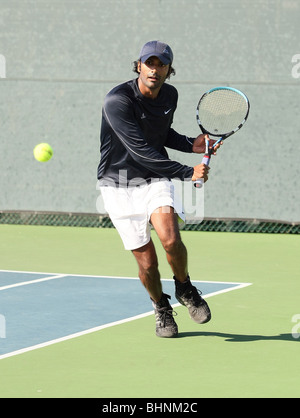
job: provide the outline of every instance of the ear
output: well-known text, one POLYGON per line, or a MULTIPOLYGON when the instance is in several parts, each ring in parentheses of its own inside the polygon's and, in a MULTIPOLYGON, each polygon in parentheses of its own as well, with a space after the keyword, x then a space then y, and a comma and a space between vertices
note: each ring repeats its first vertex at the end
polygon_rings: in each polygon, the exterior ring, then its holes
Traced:
POLYGON ((141 61, 139 60, 137 64, 137 70, 140 74, 141 68, 141 61))

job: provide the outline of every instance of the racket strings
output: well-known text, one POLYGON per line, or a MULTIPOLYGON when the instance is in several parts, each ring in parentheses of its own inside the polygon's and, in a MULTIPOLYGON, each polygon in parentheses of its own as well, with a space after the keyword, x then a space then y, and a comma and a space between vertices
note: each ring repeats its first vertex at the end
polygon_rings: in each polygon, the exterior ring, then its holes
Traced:
POLYGON ((198 105, 198 117, 201 124, 205 129, 208 132, 214 135, 223 135, 228 133, 237 129, 244 120, 248 111, 248 103, 242 95, 234 91, 220 89, 222 90, 215 90, 206 95, 203 96, 198 105))

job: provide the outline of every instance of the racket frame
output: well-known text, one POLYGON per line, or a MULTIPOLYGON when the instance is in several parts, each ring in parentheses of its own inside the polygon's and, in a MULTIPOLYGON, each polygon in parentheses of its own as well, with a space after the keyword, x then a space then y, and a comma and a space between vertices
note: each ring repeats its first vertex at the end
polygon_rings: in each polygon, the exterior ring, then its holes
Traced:
MULTIPOLYGON (((214 137, 220 137, 214 144, 212 148, 207 151, 207 148, 202 160, 202 163, 209 165, 211 155, 212 155, 215 146, 229 137, 235 133, 242 128, 246 121, 248 117, 250 109, 250 103, 247 97, 244 93, 237 89, 232 87, 219 86, 211 89, 202 95, 198 103, 196 110, 196 119, 199 126, 203 134, 207 134, 214 137), (229 90, 241 95, 244 99, 247 104, 247 111, 245 116, 243 120, 237 127, 237 128, 227 133, 219 134, 221 133, 215 134, 210 132, 205 129, 201 123, 199 112, 199 106, 204 97, 216 90, 229 90)), ((194 181, 194 187, 201 188, 204 182, 203 177, 194 181)))

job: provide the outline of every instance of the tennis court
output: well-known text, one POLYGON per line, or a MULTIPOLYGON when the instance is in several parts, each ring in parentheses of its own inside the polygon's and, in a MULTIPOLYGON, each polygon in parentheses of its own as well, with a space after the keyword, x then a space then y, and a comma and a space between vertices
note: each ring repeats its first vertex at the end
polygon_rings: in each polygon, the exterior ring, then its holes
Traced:
MULTIPOLYGON (((0 155, 0 398, 95 398, 98 403, 95 412, 99 413, 100 399, 135 398, 144 399, 263 398, 300 398, 300 282, 299 243, 300 221, 299 203, 300 101, 299 0, 218 1, 188 0, 110 0, 63 0, 57 1, 3 0, 0 11, 0 112, 1 130, 0 155), (189 274, 194 285, 202 291, 212 311, 212 321, 201 326, 191 320, 185 307, 177 303, 171 271, 164 250, 153 230, 152 237, 157 251, 164 292, 170 295, 179 330, 178 338, 156 338, 153 307, 138 277, 138 266, 131 252, 125 251, 121 240, 109 219, 96 185, 99 160, 101 113, 105 97, 115 86, 137 77, 133 64, 139 57, 142 45, 153 40, 164 42, 172 48, 176 75, 164 81, 176 87, 178 94, 172 129, 186 138, 194 138, 201 133, 200 115, 197 104, 205 92, 218 89, 240 90, 249 100, 250 110, 246 125, 228 139, 210 162, 209 181, 200 189, 178 186, 189 220, 180 232, 188 253, 189 274), (45 163, 35 159, 33 149, 44 142, 53 150, 53 157, 45 163)), ((176 147, 167 149, 170 159, 190 167, 200 164, 199 154, 178 152, 176 147)), ((155 119, 141 108, 140 121, 155 119)), ((161 108, 168 119, 170 106, 161 108)))
MULTIPOLYGON (((300 393, 299 376, 299 339, 296 317, 299 312, 299 290, 298 236, 293 235, 188 231, 181 232, 190 254, 190 275, 207 297, 214 317, 209 324, 199 325, 191 321, 185 308, 177 305, 169 269, 162 250, 159 254, 164 289, 171 294, 179 330, 179 337, 175 339, 160 339, 155 336, 155 321, 151 305, 142 286, 136 278, 136 266, 131 254, 122 250, 120 241, 115 229, 109 229, 20 225, 1 225, 0 315, 5 318, 5 338, 0 338, 0 389, 1 397, 53 397, 142 398, 265 397, 298 397, 300 393)), ((157 238, 152 236, 160 250, 157 238)))

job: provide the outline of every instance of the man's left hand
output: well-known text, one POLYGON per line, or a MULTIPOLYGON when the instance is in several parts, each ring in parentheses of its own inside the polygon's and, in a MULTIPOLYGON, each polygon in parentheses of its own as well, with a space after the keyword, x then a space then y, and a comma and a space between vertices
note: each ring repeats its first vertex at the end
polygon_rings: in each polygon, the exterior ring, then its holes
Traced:
POLYGON ((217 140, 211 140, 207 134, 200 134, 195 140, 193 144, 193 152, 196 153, 205 153, 206 143, 205 145, 205 140, 208 139, 209 139, 209 149, 214 148, 214 150, 212 154, 215 155, 217 150, 223 143, 222 141, 214 147, 215 142, 217 142, 217 140))

